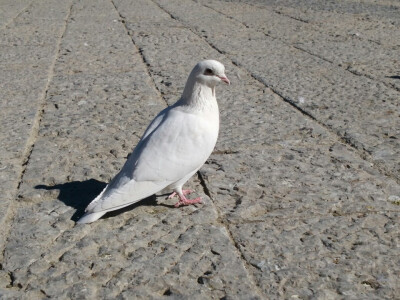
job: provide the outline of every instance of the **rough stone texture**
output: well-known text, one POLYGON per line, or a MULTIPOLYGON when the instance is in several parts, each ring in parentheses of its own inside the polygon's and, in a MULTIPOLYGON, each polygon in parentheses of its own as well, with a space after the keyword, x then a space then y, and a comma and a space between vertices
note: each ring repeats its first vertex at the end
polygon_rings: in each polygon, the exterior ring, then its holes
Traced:
MULTIPOLYGON (((1 5, 5 26, 0 31, 0 88, 2 92, 0 107, 0 123, 1 127, 0 140, 2 147, 0 153, 0 191, 2 198, 0 205, 0 225, 2 225, 9 215, 10 203, 15 200, 17 189, 33 144, 38 126, 49 80, 52 76, 54 61, 58 51, 58 42, 65 28, 65 20, 69 12, 69 5, 66 0, 63 4, 52 1, 44 1, 39 5, 30 5, 28 1, 4 1, 1 5), (47 13, 43 13, 43 7, 46 7, 47 13)), ((0 238, 0 246, 3 242, 4 234, 0 238)))
POLYGON ((229 2, 212 0, 186 1, 75 0, 71 1, 0 1, 1 117, 0 186, 2 194, 0 220, 4 229, 1 237, 0 298, 9 299, 81 299, 156 299, 170 297, 174 299, 263 299, 267 298, 334 299, 394 299, 400 294, 399 223, 400 206, 399 143, 399 44, 399 4, 394 1, 333 1, 323 5, 316 1, 237 1, 229 2), (176 101, 194 64, 204 58, 214 58, 224 63, 233 85, 217 87, 217 92, 221 113, 221 130, 216 149, 204 167, 186 185, 204 198, 204 204, 176 209, 159 194, 89 225, 74 226, 88 204, 120 168, 150 121, 160 110, 176 101))

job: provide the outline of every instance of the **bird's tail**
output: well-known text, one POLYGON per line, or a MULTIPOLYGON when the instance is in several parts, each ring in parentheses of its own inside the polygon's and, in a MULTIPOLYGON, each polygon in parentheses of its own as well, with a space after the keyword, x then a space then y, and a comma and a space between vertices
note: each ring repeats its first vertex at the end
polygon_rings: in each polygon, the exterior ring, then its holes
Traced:
POLYGON ((102 211, 104 212, 88 212, 83 215, 77 222, 78 224, 82 224, 91 223, 97 220, 105 214, 106 212, 102 211))

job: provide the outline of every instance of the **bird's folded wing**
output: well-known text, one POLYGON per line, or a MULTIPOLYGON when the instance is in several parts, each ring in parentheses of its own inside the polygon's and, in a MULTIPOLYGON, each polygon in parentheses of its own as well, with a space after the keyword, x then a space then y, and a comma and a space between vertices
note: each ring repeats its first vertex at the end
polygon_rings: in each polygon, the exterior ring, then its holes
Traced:
POLYGON ((89 205, 86 211, 89 212, 99 212, 112 210, 119 209, 137 202, 142 199, 146 198, 154 194, 168 186, 172 182, 165 182, 147 181, 137 182, 131 179, 125 183, 121 186, 117 188, 109 187, 106 194, 102 193, 89 205))

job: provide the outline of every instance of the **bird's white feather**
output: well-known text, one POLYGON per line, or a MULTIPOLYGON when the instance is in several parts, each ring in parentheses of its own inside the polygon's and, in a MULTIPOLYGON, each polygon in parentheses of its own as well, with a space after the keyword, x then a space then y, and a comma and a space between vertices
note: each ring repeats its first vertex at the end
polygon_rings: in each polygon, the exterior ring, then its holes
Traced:
MULTIPOLYGON (((79 221, 83 223, 93 222, 107 212, 127 206, 158 192, 169 186, 175 188, 180 187, 202 166, 213 150, 217 139, 219 128, 219 117, 218 106, 213 92, 215 83, 211 83, 211 88, 202 81, 207 81, 208 77, 197 79, 196 74, 199 63, 190 75, 182 98, 172 106, 165 109, 152 121, 134 150, 121 170, 106 187, 99 196, 92 201, 87 208, 85 216, 79 221)), ((205 61, 212 65, 218 63, 217 67, 223 66, 219 63, 214 61, 205 61)))

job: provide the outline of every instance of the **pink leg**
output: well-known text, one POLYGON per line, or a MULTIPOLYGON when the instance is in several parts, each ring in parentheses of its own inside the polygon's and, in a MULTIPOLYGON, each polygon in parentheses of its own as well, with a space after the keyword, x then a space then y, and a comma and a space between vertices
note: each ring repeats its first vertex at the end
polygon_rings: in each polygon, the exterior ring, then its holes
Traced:
POLYGON ((201 197, 200 197, 193 199, 187 199, 184 194, 180 195, 177 196, 179 196, 179 200, 175 205, 176 208, 181 206, 184 205, 189 205, 199 203, 201 203, 201 197))
MULTIPOLYGON (((184 196, 189 194, 193 192, 193 190, 182 190, 182 192, 184 196)), ((178 193, 174 192, 170 195, 169 195, 167 199, 171 199, 177 195, 177 194, 178 193)))

